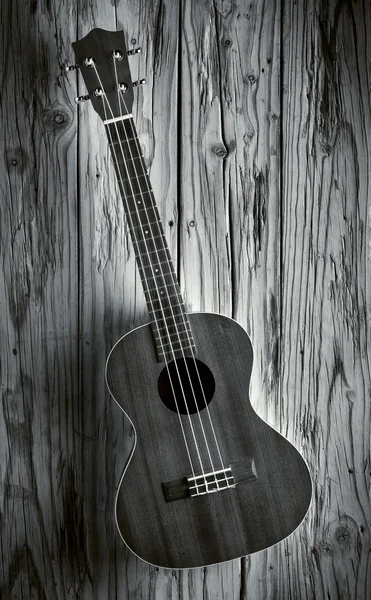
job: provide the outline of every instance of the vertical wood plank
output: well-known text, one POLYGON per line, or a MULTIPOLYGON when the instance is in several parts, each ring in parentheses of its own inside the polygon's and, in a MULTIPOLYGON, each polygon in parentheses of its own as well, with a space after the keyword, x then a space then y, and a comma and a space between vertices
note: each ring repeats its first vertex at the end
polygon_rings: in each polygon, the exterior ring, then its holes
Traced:
MULTIPOLYGON (((252 336, 255 358, 251 390, 252 404, 263 418, 270 418, 271 425, 279 425, 279 415, 276 411, 278 396, 279 275, 279 203, 280 151, 279 141, 280 79, 280 10, 276 3, 263 2, 249 3, 243 2, 218 2, 184 3, 181 55, 181 205, 182 215, 180 235, 181 247, 181 278, 190 309, 220 312, 236 318, 252 336)), ((239 598, 246 588, 236 564, 229 563, 211 568, 206 590, 224 590, 225 597, 239 598), (227 577, 230 586, 222 587, 227 577)), ((251 559, 258 566, 261 560, 260 555, 251 559)))
POLYGON ((285 403, 283 408, 296 417, 289 421, 289 433, 302 445, 313 474, 315 489, 309 517, 301 535, 302 548, 297 547, 287 561, 278 593, 320 597, 366 599, 370 592, 370 428, 370 366, 367 342, 370 332, 370 268, 368 215, 370 190, 370 70, 371 49, 368 37, 371 26, 370 3, 329 2, 324 4, 312 1, 305 5, 287 3, 285 7, 284 81, 283 268, 282 396, 285 403))
POLYGON ((1 4, 2 44, 2 91, 0 104, 2 128, 1 170, 2 174, 0 236, 2 262, 1 281, 1 357, 2 397, 0 420, 0 512, 0 597, 5 598, 64 598, 80 573, 85 569, 84 553, 72 524, 82 533, 79 492, 74 485, 79 467, 76 457, 78 446, 74 434, 77 418, 76 400, 78 396, 77 276, 76 180, 75 176, 76 146, 74 135, 74 114, 65 92, 65 83, 60 76, 60 66, 75 31, 68 4, 6 2, 1 4), (64 529, 68 518, 71 529, 64 529))
MULTIPOLYGON (((86 503, 86 518, 92 525, 89 535, 90 559, 94 576, 93 592, 97 597, 158 598, 171 597, 176 581, 171 573, 151 566, 138 559, 127 550, 118 533, 114 518, 114 503, 116 491, 133 441, 133 434, 121 411, 106 392, 104 378, 105 361, 113 344, 132 328, 149 320, 139 277, 110 158, 103 126, 90 107, 84 105, 81 115, 80 131, 81 235, 81 319, 85 344, 82 348, 82 391, 84 435, 86 442, 84 450, 84 487, 88 492, 86 503)), ((156 2, 152 4, 128 0, 109 8, 96 2, 90 11, 84 10, 80 22, 79 38, 97 26, 107 29, 123 29, 128 47, 141 46, 142 53, 130 59, 133 79, 147 77, 146 87, 136 90, 133 109, 138 132, 169 244, 175 261, 177 256, 176 216, 177 210, 177 54, 178 40, 174 26, 178 21, 178 4, 173 2, 156 2)))

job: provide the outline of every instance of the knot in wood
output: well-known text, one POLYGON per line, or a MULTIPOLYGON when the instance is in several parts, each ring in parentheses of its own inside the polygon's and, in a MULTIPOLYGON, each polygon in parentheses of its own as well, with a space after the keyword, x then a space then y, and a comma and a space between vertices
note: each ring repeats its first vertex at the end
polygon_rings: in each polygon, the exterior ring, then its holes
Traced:
POLYGON ((220 158, 224 159, 228 154, 228 152, 225 146, 221 144, 220 145, 216 145, 213 149, 214 154, 220 158))
POLYGON ((232 45, 232 41, 228 38, 227 37, 224 41, 224 45, 227 47, 230 47, 232 45))
POLYGON ((254 75, 252 74, 251 73, 248 77, 249 82, 253 84, 254 83, 256 82, 256 79, 254 75))
POLYGON ((54 122, 58 125, 63 124, 65 120, 65 116, 62 114, 58 112, 57 112, 54 117, 54 122))
POLYGON ((27 163, 27 156, 20 147, 12 149, 9 153, 7 160, 8 171, 14 172, 21 173, 27 163))
POLYGON ((321 546, 321 553, 325 555, 332 555, 333 553, 333 545, 330 543, 332 542, 323 542, 321 546))
POLYGON ((337 528, 335 533, 336 539, 340 544, 346 544, 349 542, 350 534, 349 529, 345 526, 341 526, 337 528))
POLYGON ((43 115, 44 119, 44 124, 47 131, 61 131, 68 128, 72 119, 71 119, 70 115, 65 108, 59 106, 54 108, 45 110, 43 115))

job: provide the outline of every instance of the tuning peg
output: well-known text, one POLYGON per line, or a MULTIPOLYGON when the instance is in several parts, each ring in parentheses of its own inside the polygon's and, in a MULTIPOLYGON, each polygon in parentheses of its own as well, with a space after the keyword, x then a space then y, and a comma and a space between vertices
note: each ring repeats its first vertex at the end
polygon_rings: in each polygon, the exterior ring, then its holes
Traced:
POLYGON ((70 71, 74 70, 78 70, 80 67, 80 65, 76 64, 74 65, 66 65, 64 68, 64 70, 67 74, 70 71))
POLYGON ((130 56, 141 53, 141 47, 137 47, 139 48, 135 48, 131 50, 127 51, 127 55, 130 56))
POLYGON ((89 100, 90 96, 88 95, 84 95, 80 96, 74 98, 76 104, 80 104, 82 102, 89 100))
POLYGON ((132 82, 132 86, 135 87, 137 87, 141 85, 146 84, 146 79, 142 79, 137 81, 132 82))

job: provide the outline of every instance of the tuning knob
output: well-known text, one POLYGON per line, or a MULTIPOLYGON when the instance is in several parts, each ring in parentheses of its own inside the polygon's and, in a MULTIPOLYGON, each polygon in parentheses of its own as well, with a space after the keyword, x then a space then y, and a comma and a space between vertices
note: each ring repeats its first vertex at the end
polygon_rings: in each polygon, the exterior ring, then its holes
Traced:
POLYGON ((90 96, 88 95, 83 95, 81 96, 75 97, 75 99, 74 99, 76 104, 79 104, 90 99, 90 96))
POLYGON ((127 51, 127 55, 130 56, 141 53, 141 47, 137 47, 139 48, 130 49, 132 50, 127 51))
POLYGON ((80 65, 76 64, 74 65, 66 65, 64 68, 64 70, 67 74, 69 71, 78 70, 80 67, 80 65))
POLYGON ((132 82, 132 86, 135 87, 137 87, 141 85, 146 84, 146 80, 145 78, 137 81, 132 82))

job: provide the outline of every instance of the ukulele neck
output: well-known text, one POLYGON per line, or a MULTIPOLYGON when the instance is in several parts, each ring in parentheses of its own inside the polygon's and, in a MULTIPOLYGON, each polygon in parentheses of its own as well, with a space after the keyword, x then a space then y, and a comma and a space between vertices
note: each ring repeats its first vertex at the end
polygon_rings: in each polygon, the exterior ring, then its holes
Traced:
POLYGON ((176 358, 193 355, 195 348, 189 321, 167 244, 135 127, 132 116, 105 124, 107 135, 128 225, 146 300, 157 350, 158 360, 168 362, 176 358))

